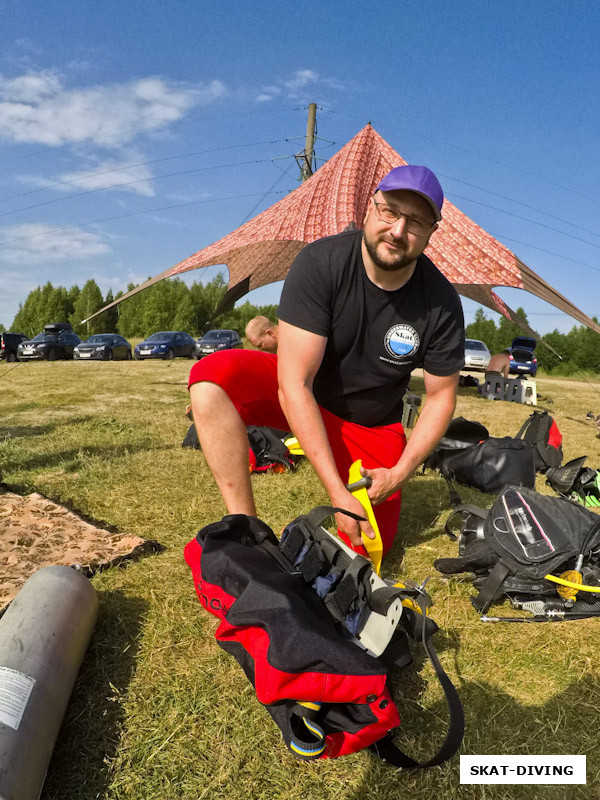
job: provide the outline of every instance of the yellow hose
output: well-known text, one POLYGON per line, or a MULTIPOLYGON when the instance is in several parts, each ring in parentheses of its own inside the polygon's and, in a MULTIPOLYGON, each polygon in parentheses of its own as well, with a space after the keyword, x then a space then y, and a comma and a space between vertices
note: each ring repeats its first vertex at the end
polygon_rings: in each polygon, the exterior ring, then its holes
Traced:
POLYGON ((544 578, 555 583, 580 591, 584 591, 593 593, 600 594, 600 586, 593 586, 580 584, 557 577, 551 574, 546 574, 544 578))

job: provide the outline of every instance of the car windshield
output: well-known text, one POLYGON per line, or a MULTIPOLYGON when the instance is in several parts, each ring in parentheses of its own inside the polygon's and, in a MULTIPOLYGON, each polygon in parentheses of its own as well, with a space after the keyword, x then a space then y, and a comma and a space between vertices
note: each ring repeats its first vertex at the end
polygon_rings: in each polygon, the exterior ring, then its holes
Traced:
POLYGON ((54 333, 42 332, 34 337, 31 341, 38 342, 47 342, 56 341, 58 338, 58 333, 54 333))
POLYGON ((230 339, 232 334, 228 331, 215 330, 211 330, 206 333, 203 338, 206 339, 230 339))
POLYGON ((147 342, 154 342, 167 340, 173 338, 174 334, 173 332, 156 332, 146 339, 147 342))
POLYGON ((94 335, 88 338, 85 342, 85 344, 103 344, 111 341, 113 336, 106 334, 102 335, 94 335))
POLYGON ((476 340, 465 340, 465 349, 470 350, 486 352, 487 348, 483 342, 476 340))

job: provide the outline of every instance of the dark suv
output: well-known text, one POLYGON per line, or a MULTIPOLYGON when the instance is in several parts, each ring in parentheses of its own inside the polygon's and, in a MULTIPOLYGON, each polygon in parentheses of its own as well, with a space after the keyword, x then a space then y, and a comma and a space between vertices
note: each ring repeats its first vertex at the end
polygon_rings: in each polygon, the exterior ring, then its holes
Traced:
POLYGON ((36 360, 44 360, 53 361, 59 359, 72 359, 75 346, 81 342, 80 337, 73 333, 70 323, 51 323, 44 326, 44 330, 32 339, 24 341, 18 347, 17 354, 19 361, 36 360))
POLYGON ((0 360, 5 360, 8 362, 13 362, 17 361, 17 353, 18 345, 27 339, 26 335, 10 332, 0 333, 0 360))
POLYGON ((220 329, 216 330, 210 330, 200 339, 195 344, 194 354, 197 359, 201 359, 205 356, 221 350, 243 348, 243 344, 240 336, 236 331, 227 329, 220 329))

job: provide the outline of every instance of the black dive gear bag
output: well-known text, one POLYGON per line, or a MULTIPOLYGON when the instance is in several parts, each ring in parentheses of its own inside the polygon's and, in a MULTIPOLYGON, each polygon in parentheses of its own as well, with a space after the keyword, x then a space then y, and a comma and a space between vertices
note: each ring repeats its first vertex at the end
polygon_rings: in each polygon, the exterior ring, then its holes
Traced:
POLYGON ((422 588, 387 584, 375 574, 371 562, 347 548, 339 539, 320 526, 323 520, 340 509, 322 507, 296 519, 283 531, 281 544, 265 522, 243 515, 231 515, 203 529, 185 548, 185 558, 192 571, 196 591, 203 607, 221 620, 215 635, 220 646, 234 656, 255 688, 256 694, 279 728, 291 753, 304 760, 342 756, 369 747, 392 766, 410 768, 439 765, 456 753, 464 733, 463 710, 456 690, 443 670, 430 640, 437 627, 425 613, 428 597, 422 588), (393 741, 393 732, 401 722, 387 683, 389 662, 404 668, 412 659, 408 645, 409 638, 421 638, 444 690, 450 710, 450 722, 446 739, 437 754, 423 765, 400 751, 393 741), (378 630, 369 630, 370 623, 393 632, 388 644, 378 642, 378 630), (375 657, 366 645, 385 651, 375 657))
MULTIPOLYGON (((249 449, 249 466, 250 472, 286 471, 285 470, 295 471, 297 458, 291 453, 284 441, 292 436, 290 432, 263 426, 246 426, 249 449)), ((181 446, 184 448, 201 449, 195 425, 193 423, 188 429, 181 446)))
POLYGON ((460 498, 453 484, 454 481, 463 485, 475 488, 488 493, 497 493, 508 485, 519 485, 531 488, 535 487, 535 473, 533 451, 530 445, 526 442, 508 437, 498 438, 489 437, 489 432, 482 424, 459 417, 453 420, 434 451, 425 461, 424 468, 439 469, 449 486, 452 506, 460 503, 460 498))
POLYGON ((508 597, 517 608, 537 600, 551 603, 555 610, 582 612, 587 611, 600 612, 600 518, 580 505, 565 499, 545 496, 521 487, 509 486, 504 489, 489 510, 470 505, 461 506, 453 512, 446 525, 446 532, 459 543, 459 557, 437 559, 433 564, 442 574, 450 575, 466 572, 475 573, 474 585, 480 592, 470 600, 478 612, 486 613, 491 604, 508 597), (545 577, 550 575, 560 579, 567 570, 579 572, 578 583, 598 585, 598 592, 561 593, 561 585, 545 577), (461 530, 458 538, 450 531, 449 524, 452 517, 461 514, 461 530))

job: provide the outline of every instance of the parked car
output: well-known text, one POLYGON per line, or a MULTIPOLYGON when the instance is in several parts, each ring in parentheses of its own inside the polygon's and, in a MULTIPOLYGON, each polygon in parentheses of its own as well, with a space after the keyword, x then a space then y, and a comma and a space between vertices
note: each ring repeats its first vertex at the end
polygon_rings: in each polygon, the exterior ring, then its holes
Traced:
POLYGON ((210 330, 201 338, 195 344, 195 356, 198 359, 218 351, 230 349, 238 349, 243 348, 242 339, 236 331, 225 329, 218 329, 216 330, 210 330))
POLYGON ((515 337, 510 348, 509 347, 510 357, 509 373, 514 374, 528 374, 535 378, 537 371, 537 358, 533 355, 537 344, 536 339, 529 337, 515 337))
POLYGON ((491 358, 491 354, 485 343, 479 340, 471 339, 465 339, 465 356, 464 369, 479 370, 485 371, 491 358))
POLYGON ((0 333, 0 360, 5 360, 8 362, 13 362, 17 361, 17 350, 20 343, 27 340, 27 336, 18 333, 10 332, 0 333))
POLYGON ((187 333, 180 331, 168 331, 164 332, 156 332, 137 345, 134 350, 134 359, 141 360, 149 358, 171 359, 175 357, 186 357, 191 358, 194 354, 195 340, 187 333))
POLYGON ((91 336, 86 340, 75 347, 73 357, 77 360, 81 359, 100 360, 130 360, 132 356, 131 346, 124 337, 116 334, 109 333, 107 334, 96 334, 91 336))
POLYGON ((32 339, 23 341, 17 348, 17 356, 19 361, 36 360, 44 360, 53 361, 59 359, 72 359, 75 346, 82 341, 73 331, 69 323, 50 323, 45 326, 43 331, 32 339))

